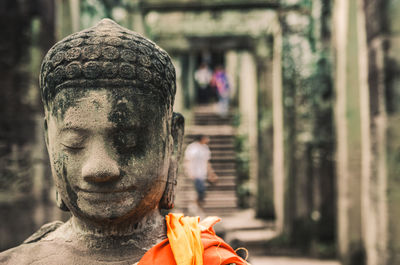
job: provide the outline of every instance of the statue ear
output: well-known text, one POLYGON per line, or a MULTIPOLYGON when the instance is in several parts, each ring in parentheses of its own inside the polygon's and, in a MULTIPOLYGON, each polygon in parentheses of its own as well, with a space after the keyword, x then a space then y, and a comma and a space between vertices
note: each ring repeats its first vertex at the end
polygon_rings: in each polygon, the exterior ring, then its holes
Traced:
POLYGON ((70 211, 69 209, 64 202, 58 192, 57 190, 56 192, 56 203, 58 207, 59 208, 63 211, 67 211, 66 212, 70 211))
POLYGON ((174 206, 175 189, 177 182, 177 173, 182 151, 182 147, 184 132, 184 118, 181 114, 173 112, 171 131, 173 142, 173 148, 172 153, 170 159, 170 164, 169 166, 167 183, 162 197, 160 201, 159 207, 162 209, 172 209, 174 206))
POLYGON ((45 142, 48 149, 48 141, 49 143, 48 138, 48 122, 46 116, 44 119, 44 130, 45 142))

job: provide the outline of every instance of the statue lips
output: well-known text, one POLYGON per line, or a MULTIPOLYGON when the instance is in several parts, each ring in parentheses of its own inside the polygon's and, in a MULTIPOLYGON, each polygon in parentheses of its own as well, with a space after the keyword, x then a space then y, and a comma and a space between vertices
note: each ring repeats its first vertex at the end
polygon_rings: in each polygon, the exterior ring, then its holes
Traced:
POLYGON ((92 202, 114 202, 112 201, 118 202, 122 201, 128 197, 128 196, 132 196, 132 191, 133 193, 136 189, 135 185, 134 186, 128 187, 120 189, 111 189, 113 190, 107 189, 97 189, 99 190, 93 189, 87 189, 77 188, 77 193, 78 197, 87 201, 92 202))

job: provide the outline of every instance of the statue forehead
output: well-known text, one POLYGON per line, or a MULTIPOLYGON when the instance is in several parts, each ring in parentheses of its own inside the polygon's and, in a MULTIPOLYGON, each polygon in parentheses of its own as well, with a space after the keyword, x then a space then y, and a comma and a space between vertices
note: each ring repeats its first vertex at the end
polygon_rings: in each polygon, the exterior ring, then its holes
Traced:
POLYGON ((157 95, 138 93, 133 92, 131 88, 120 88, 117 90, 112 90, 105 88, 99 88, 83 90, 79 88, 71 88, 60 91, 55 97, 51 105, 51 114, 64 119, 64 115, 72 108, 75 108, 74 112, 85 111, 90 110, 95 111, 92 107, 102 108, 107 107, 108 111, 116 115, 118 114, 119 119, 131 119, 136 117, 129 116, 132 112, 139 113, 143 113, 147 115, 154 114, 160 116, 168 113, 166 106, 160 102, 161 98, 157 95))
POLYGON ((157 95, 163 99, 163 104, 172 106, 175 93, 175 71, 168 54, 152 42, 136 33, 122 27, 106 18, 94 27, 71 35, 54 45, 46 55, 41 68, 40 84, 42 91, 42 98, 46 106, 52 101, 59 92, 66 88, 74 87, 83 90, 104 87, 115 89, 122 87, 129 87, 137 94, 157 95))

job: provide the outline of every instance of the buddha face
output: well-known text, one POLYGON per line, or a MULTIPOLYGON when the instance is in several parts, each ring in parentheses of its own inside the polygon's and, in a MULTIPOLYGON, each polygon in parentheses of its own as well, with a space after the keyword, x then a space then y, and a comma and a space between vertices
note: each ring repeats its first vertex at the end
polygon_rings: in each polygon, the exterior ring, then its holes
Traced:
POLYGON ((58 192, 71 212, 79 218, 97 222, 117 222, 129 219, 138 220, 157 207, 166 185, 173 140, 168 131, 167 114, 158 106, 156 98, 149 96, 131 94, 130 89, 102 90, 89 90, 79 95, 71 89, 65 89, 56 96, 53 102, 53 109, 47 116, 47 141, 53 175, 58 192))

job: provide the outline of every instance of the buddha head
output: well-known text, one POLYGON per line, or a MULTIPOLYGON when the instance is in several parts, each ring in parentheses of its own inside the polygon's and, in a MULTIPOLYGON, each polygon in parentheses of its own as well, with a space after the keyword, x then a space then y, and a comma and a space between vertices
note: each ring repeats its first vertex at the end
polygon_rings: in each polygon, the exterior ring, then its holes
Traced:
POLYGON ((57 191, 57 203, 61 208, 70 210, 74 216, 85 221, 100 223, 137 222, 153 210, 164 208, 172 208, 177 169, 183 135, 183 117, 172 110, 176 89, 174 68, 168 54, 154 43, 138 34, 120 26, 111 20, 105 18, 95 26, 69 36, 54 45, 45 56, 41 69, 40 84, 45 113, 45 137, 51 164, 52 173, 57 191))

